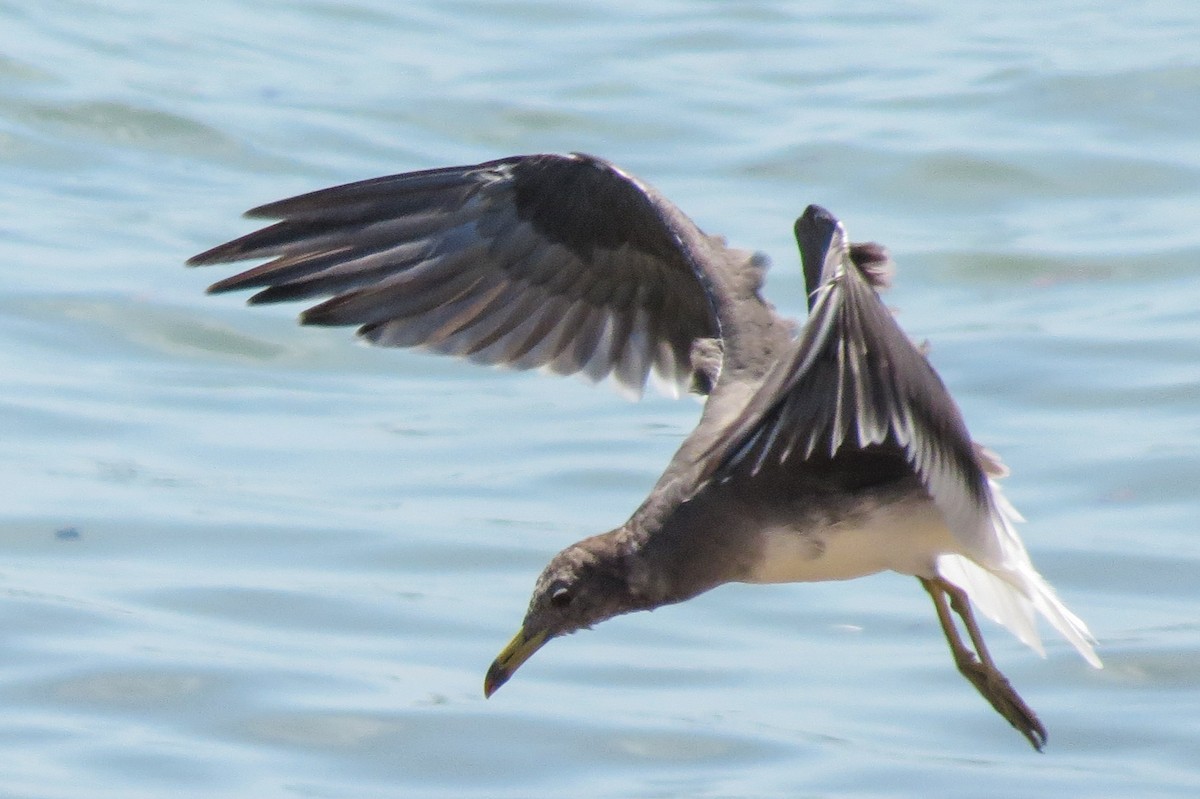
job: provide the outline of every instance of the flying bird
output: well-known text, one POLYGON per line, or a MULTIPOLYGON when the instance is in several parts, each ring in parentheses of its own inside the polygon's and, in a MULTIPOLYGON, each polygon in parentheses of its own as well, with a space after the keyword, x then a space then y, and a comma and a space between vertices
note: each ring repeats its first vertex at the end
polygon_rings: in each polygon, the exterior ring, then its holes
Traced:
POLYGON ((876 292, 888 283, 892 264, 881 245, 851 243, 842 224, 826 210, 810 205, 795 224, 810 310, 802 327, 778 314, 761 296, 766 260, 706 234, 657 190, 605 160, 582 154, 537 154, 382 177, 329 188, 260 206, 246 216, 278 222, 190 258, 190 266, 270 259, 210 286, 211 293, 257 288, 250 304, 322 298, 299 317, 307 325, 358 325, 358 334, 374 345, 424 348, 486 364, 611 380, 639 394, 653 375, 669 387, 705 396, 703 414, 643 503, 622 526, 570 545, 552 558, 536 582, 521 628, 488 669, 483 690, 488 697, 546 642, 628 612, 681 602, 725 583, 845 580, 888 570, 914 576, 929 594, 959 672, 1039 751, 1047 740, 1045 727, 996 666, 985 645, 973 606, 1042 653, 1036 617, 1044 619, 1098 669, 1093 636, 1035 569, 1015 529, 1019 517, 996 482, 1007 472, 997 457, 971 439, 959 409, 921 349, 903 332, 876 292))

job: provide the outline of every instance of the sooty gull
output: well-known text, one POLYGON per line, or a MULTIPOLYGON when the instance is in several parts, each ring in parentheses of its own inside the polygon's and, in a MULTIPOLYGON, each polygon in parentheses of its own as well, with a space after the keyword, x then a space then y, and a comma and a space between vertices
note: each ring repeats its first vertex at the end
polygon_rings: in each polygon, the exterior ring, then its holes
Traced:
POLYGON ((959 672, 1037 749, 1043 748, 1047 731, 992 661, 974 617, 972 604, 1041 653, 1036 617, 1042 616, 1097 668, 1091 633, 1036 571, 1013 526, 1020 518, 996 484, 1006 470, 995 455, 972 441, 958 408, 925 356, 902 331, 875 291, 887 284, 891 264, 882 246, 849 243, 842 223, 822 208, 810 205, 794 225, 808 293, 809 316, 802 328, 782 317, 760 296, 766 260, 706 234, 655 189, 601 158, 541 154, 388 176, 321 190, 254 208, 246 216, 280 221, 191 258, 191 266, 270 258, 268 262, 211 285, 212 293, 254 288, 251 304, 328 297, 300 315, 304 325, 359 325, 358 334, 375 345, 420 347, 486 364, 608 378, 640 394, 652 372, 668 386, 707 396, 701 418, 639 509, 619 528, 572 544, 553 558, 537 580, 523 626, 487 671, 484 690, 489 697, 545 642, 621 614, 681 602, 729 581, 764 583, 850 579, 886 570, 914 576, 930 595, 959 672))

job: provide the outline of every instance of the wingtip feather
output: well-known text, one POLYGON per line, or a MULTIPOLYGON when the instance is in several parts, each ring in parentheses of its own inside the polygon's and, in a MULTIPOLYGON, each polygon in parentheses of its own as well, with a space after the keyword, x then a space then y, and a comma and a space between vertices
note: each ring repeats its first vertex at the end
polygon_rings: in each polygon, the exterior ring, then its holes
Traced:
POLYGON ((895 274, 895 266, 886 248, 880 244, 873 241, 863 243, 850 243, 849 252, 852 261, 873 288, 879 290, 890 288, 895 274))

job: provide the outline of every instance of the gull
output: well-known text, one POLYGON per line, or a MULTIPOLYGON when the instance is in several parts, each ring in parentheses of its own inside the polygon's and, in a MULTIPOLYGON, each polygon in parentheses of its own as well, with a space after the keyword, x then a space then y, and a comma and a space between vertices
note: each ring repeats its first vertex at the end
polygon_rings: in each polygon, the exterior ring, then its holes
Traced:
POLYGON ((810 311, 802 327, 778 314, 761 295, 767 260, 706 234, 653 187, 601 158, 575 153, 513 156, 478 164, 416 171, 327 188, 254 208, 246 216, 279 221, 190 258, 189 266, 270 259, 210 286, 211 293, 257 288, 250 304, 323 298, 299 316, 306 325, 358 325, 358 335, 374 345, 421 348, 486 364, 611 380, 639 396, 650 379, 705 397, 701 416, 642 505, 618 528, 577 542, 555 555, 538 578, 521 628, 488 669, 483 690, 489 697, 545 643, 616 616, 684 601, 727 582, 768 583, 847 580, 888 570, 915 577, 931 598, 958 671, 1039 752, 1047 740, 1046 728, 1001 672, 985 645, 973 607, 1044 656, 1036 619, 1048 621, 1093 667, 1101 668, 1091 633, 1036 570, 1014 526, 1021 519, 997 484, 1007 470, 993 452, 973 442, 956 403, 922 351, 903 332, 877 292, 890 282, 891 262, 881 245, 851 243, 841 222, 821 207, 810 205, 795 224, 810 311))

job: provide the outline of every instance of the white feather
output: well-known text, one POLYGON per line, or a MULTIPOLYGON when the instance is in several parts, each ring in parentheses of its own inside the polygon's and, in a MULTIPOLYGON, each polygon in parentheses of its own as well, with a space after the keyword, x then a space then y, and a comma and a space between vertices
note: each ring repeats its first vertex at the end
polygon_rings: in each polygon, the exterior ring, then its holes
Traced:
POLYGON ((1084 622, 1061 602, 1053 589, 1035 569, 1013 525, 1022 518, 1007 500, 994 480, 989 480, 989 493, 994 508, 991 528, 1000 557, 994 562, 985 564, 961 554, 945 553, 936 558, 936 568, 938 575, 962 589, 984 615, 1009 629, 1016 637, 1039 653, 1045 656, 1035 616, 1040 615, 1077 649, 1083 658, 1094 668, 1102 668, 1102 664, 1094 649, 1095 640, 1084 622))

